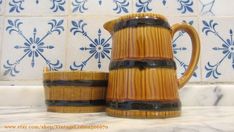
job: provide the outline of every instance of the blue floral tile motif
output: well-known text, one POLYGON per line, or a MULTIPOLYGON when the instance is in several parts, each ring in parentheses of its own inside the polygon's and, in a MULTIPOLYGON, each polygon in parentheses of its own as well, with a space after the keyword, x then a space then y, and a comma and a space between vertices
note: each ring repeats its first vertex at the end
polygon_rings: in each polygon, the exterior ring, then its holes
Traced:
POLYGON ((72 3, 73 8, 72 12, 77 12, 77 11, 81 13, 84 13, 87 9, 88 11, 88 9, 85 4, 87 3, 87 0, 74 0, 72 3))
MULTIPOLYGON (((27 1, 23 0, 10 0, 9 3, 8 2, 10 8, 9 9, 9 13, 20 13, 25 9, 24 4, 27 1)), ((59 11, 64 12, 65 10, 65 6, 66 0, 50 0, 51 4, 50 10, 53 12, 57 12, 59 11)), ((39 0, 35 0, 35 4, 37 5, 39 4, 39 0)))
POLYGON ((128 13, 128 11, 127 7, 129 6, 129 2, 126 0, 113 0, 113 1, 116 5, 116 7, 112 10, 116 11, 117 14, 120 14, 121 12, 128 13))
POLYGON ((200 13, 202 16, 205 15, 210 15, 214 16, 215 14, 213 12, 213 7, 216 1, 217 0, 213 0, 207 3, 205 3, 200 0, 199 0, 201 7, 200 13))
POLYGON ((52 7, 50 8, 53 12, 64 11, 65 11, 64 6, 66 2, 66 0, 51 0, 52 4, 52 7))
POLYGON ((10 10, 9 11, 10 13, 15 12, 20 13, 23 9, 24 11, 23 2, 24 4, 24 0, 10 0, 9 2, 10 10))
POLYGON ((225 60, 227 61, 227 60, 231 61, 230 64, 234 71, 234 47, 233 34, 233 30, 231 29, 229 29, 228 33, 230 37, 231 38, 223 38, 216 29, 216 26, 218 26, 218 22, 217 24, 214 20, 204 21, 203 19, 203 26, 202 31, 206 36, 211 35, 213 35, 213 37, 217 37, 220 41, 220 46, 218 47, 213 47, 212 50, 216 51, 214 52, 222 53, 223 55, 223 57, 219 60, 216 61, 218 62, 210 62, 209 60, 205 66, 206 75, 204 76, 207 78, 211 78, 218 79, 222 74, 220 70, 218 69, 225 60))
MULTIPOLYGON (((185 14, 190 12, 190 13, 194 12, 192 7, 194 3, 193 4, 193 0, 177 0, 177 1, 179 5, 180 6, 176 9, 182 13, 180 14, 185 14)), ((137 12, 147 12, 152 11, 152 8, 149 6, 154 2, 156 2, 156 0, 137 0, 136 4, 135 4, 137 8, 137 12)), ((164 7, 165 5, 166 7, 167 0, 161 0, 164 7)))
POLYGON ((151 0, 144 1, 140 0, 136 3, 136 7, 138 7, 137 13, 138 12, 143 12, 152 11, 152 8, 149 7, 149 4, 153 1, 151 0))
POLYGON ((88 52, 90 54, 88 58, 84 59, 81 63, 76 63, 75 60, 71 66, 70 64, 70 69, 73 70, 83 70, 83 68, 87 65, 91 58, 95 58, 97 61, 97 66, 100 70, 102 66, 102 61, 109 60, 110 60, 111 45, 109 42, 111 38, 112 37, 106 38, 108 39, 102 38, 102 30, 100 29, 98 29, 97 34, 97 38, 92 39, 87 33, 84 28, 87 26, 87 22, 86 24, 83 20, 79 20, 77 21, 72 21, 72 26, 70 30, 70 32, 72 32, 74 36, 77 35, 81 35, 87 39, 88 41, 89 39, 89 43, 87 43, 87 46, 82 47, 81 46, 80 51, 84 52, 88 52))
POLYGON ((46 50, 51 50, 55 48, 53 45, 48 45, 45 43, 45 39, 51 35, 55 33, 57 33, 57 35, 60 35, 64 30, 63 24, 63 20, 58 20, 52 19, 48 24, 50 27, 48 31, 45 35, 41 37, 37 36, 37 28, 35 28, 34 27, 32 36, 27 37, 24 33, 20 28, 20 26, 24 23, 19 19, 14 20, 8 19, 8 26, 6 27, 6 31, 10 34, 15 33, 17 34, 25 41, 24 44, 18 45, 16 45, 13 47, 17 50, 21 50, 23 51, 23 55, 18 57, 19 58, 15 60, 17 61, 7 60, 5 64, 3 64, 4 72, 4 76, 9 75, 13 77, 20 73, 20 71, 17 67, 23 60, 28 58, 31 59, 31 67, 34 68, 36 64, 36 59, 40 57, 40 59, 41 57, 51 70, 58 70, 62 68, 63 64, 58 60, 55 62, 53 62, 42 53, 46 50))
MULTIPOLYGON (((183 69, 183 72, 180 73, 182 76, 187 69, 188 67, 188 64, 187 64, 182 60, 176 56, 179 52, 184 52, 188 49, 185 47, 178 47, 178 45, 177 41, 180 39, 182 39, 186 32, 184 31, 179 31, 178 35, 176 36, 175 37, 172 42, 173 52, 175 56, 174 55, 174 59, 177 63, 178 61, 179 66, 183 69)), ((194 73, 193 72, 193 77, 199 78, 198 77, 196 69, 194 73)), ((194 23, 192 19, 191 21, 188 22, 184 21, 182 21, 191 25, 194 23)))
POLYGON ((181 6, 176 9, 180 11, 181 11, 182 14, 185 14, 187 12, 193 12, 192 5, 193 5, 193 1, 191 0, 178 0, 178 1, 180 5, 181 6))
MULTIPOLYGON (((108 0, 104 1, 103 0, 95 1, 95 2, 91 0, 73 0, 72 3, 72 12, 75 13, 85 13, 87 12, 89 8, 107 8, 103 6, 103 2, 104 3, 106 2, 109 6, 113 6, 111 5, 109 5, 110 3, 107 2, 107 1, 108 0), (91 7, 87 7, 87 3, 90 3, 91 7), (99 7, 93 6, 95 5, 99 5, 99 7), (91 3, 92 1, 92 5, 91 3)), ((128 13, 129 13, 128 7, 130 7, 130 3, 129 0, 112 0, 112 2, 114 5, 114 7, 112 9, 113 12, 115 12, 115 14, 128 13)))

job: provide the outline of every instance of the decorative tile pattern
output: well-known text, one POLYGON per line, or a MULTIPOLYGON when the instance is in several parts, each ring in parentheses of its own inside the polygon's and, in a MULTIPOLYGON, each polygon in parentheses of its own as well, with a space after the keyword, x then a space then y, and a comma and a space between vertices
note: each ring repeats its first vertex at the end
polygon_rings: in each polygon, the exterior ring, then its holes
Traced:
POLYGON ((32 79, 41 78, 42 71, 43 67, 47 66, 52 70, 58 70, 63 67, 65 36, 64 32, 66 23, 63 18, 50 18, 52 19, 44 18, 8 18, 5 22, 4 43, 3 47, 4 51, 3 50, 2 65, 2 73, 6 79, 17 78, 23 78, 21 79, 36 77, 32 79), (10 52, 15 54, 9 54, 10 52), (29 73, 34 73, 33 75, 29 73))
POLYGON ((196 9, 197 1, 191 0, 134 0, 135 2, 134 8, 135 7, 134 11, 137 12, 154 12, 164 14, 168 16, 169 15, 176 15, 174 16, 181 15, 192 15, 196 14, 196 9))
POLYGON ((199 12, 201 16, 208 15, 214 16, 215 15, 213 11, 214 11, 213 8, 216 0, 212 0, 208 2, 206 1, 208 0, 199 0, 199 6, 200 12, 199 12))
POLYGON ((72 10, 72 13, 77 14, 88 14, 101 15, 99 14, 106 15, 121 15, 129 13, 133 12, 132 11, 132 0, 95 0, 97 1, 89 0, 72 0, 71 6, 72 10))
POLYGON ((111 38, 110 36, 106 41, 105 38, 100 38, 102 37, 102 33, 101 29, 98 29, 97 37, 98 35, 98 37, 93 39, 93 40, 88 36, 87 32, 83 29, 85 25, 88 25, 85 23, 83 23, 83 20, 78 20, 80 21, 72 21, 73 28, 72 26, 71 31, 72 32, 74 36, 78 33, 80 33, 89 40, 90 40, 90 44, 86 47, 81 47, 80 49, 81 51, 85 51, 89 53, 90 55, 88 58, 81 62, 81 64, 77 64, 75 61, 70 67, 71 70, 79 70, 77 69, 83 70, 83 69, 93 56, 97 61, 99 70, 102 66, 101 62, 102 64, 103 59, 107 58, 110 60, 110 55, 111 46, 109 42, 111 38))
POLYGON ((234 5, 234 1, 226 0, 199 0, 199 12, 201 16, 233 16, 234 14, 232 10, 234 5))
POLYGON ((220 19, 210 18, 209 20, 208 18, 202 20, 200 25, 201 33, 202 31, 202 36, 203 44, 205 44, 203 48, 202 62, 203 68, 204 68, 202 72, 203 74, 203 79, 206 81, 217 81, 224 82, 233 81, 234 73, 234 49, 233 32, 234 28, 233 23, 233 19, 224 18, 220 19))
MULTIPOLYGON (((174 36, 172 43, 173 51, 174 55, 174 59, 177 65, 177 76, 180 77, 182 76, 187 69, 189 64, 191 54, 192 50, 192 44, 190 38, 187 33, 183 31, 178 31, 174 36)), ((198 28, 198 21, 196 17, 188 17, 184 18, 178 17, 169 17, 169 19, 171 26, 174 24, 182 22, 185 22, 191 25, 199 31, 198 28)), ((190 78, 190 82, 196 82, 201 80, 200 71, 200 63, 198 63, 198 65, 191 79, 190 78)))
POLYGON ((69 51, 68 64, 70 64, 69 69, 74 70, 87 70, 108 71, 108 69, 111 53, 111 39, 110 35, 103 27, 104 22, 111 18, 101 17, 100 16, 98 20, 97 17, 83 17, 85 18, 80 17, 79 19, 74 19, 70 20, 70 34, 68 50, 69 51), (95 25, 92 24, 94 19, 95 21, 95 25))
POLYGON ((67 0, 7 0, 7 9, 6 9, 8 14, 11 15, 34 15, 39 14, 37 15, 44 14, 57 14, 55 15, 61 14, 65 14, 66 12, 67 0))

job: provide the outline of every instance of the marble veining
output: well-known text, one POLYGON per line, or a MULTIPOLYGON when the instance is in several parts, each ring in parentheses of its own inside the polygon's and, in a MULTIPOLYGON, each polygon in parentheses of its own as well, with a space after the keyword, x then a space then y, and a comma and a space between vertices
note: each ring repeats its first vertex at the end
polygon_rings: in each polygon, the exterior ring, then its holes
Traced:
MULTIPOLYGON (((5 125, 21 125, 23 124, 28 126, 33 125, 82 125, 103 125, 108 126, 108 128, 95 130, 89 129, 83 129, 86 131, 106 131, 129 132, 140 132, 144 131, 151 132, 159 131, 168 132, 183 132, 187 131, 192 132, 234 132, 234 107, 218 107, 213 106, 209 107, 182 107, 182 117, 163 119, 129 119, 110 117, 103 113, 96 113, 74 114, 67 114, 46 112, 44 107, 33 108, 31 107, 0 107, 0 113, 1 117, 0 124, 0 131, 6 131, 4 132, 13 131, 48 131, 49 129, 11 129, 4 128, 5 125)), ((49 131, 64 131, 64 129, 51 129, 49 131)), ((68 129, 65 131, 74 132, 79 129, 68 129)))
POLYGON ((231 93, 234 93, 233 85, 188 85, 181 89, 180 91, 180 95, 182 103, 182 105, 187 106, 232 106, 234 105, 233 94, 231 93))

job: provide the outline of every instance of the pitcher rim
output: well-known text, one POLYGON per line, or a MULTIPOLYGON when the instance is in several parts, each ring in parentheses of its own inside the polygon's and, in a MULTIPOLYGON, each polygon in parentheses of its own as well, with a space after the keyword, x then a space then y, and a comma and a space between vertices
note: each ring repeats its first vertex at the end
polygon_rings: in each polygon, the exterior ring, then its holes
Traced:
POLYGON ((168 22, 168 19, 164 16, 160 14, 154 13, 131 13, 133 14, 128 14, 115 19, 109 21, 105 23, 104 23, 103 27, 108 31, 111 33, 112 31, 113 33, 113 29, 115 28, 113 28, 115 24, 119 23, 119 22, 133 19, 146 18, 160 19, 166 22, 168 22))

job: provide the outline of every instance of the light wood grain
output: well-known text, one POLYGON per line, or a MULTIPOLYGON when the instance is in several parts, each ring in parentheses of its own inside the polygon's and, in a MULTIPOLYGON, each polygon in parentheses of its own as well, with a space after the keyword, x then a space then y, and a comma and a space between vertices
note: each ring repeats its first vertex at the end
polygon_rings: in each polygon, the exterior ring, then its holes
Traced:
MULTIPOLYGON (((44 87, 45 99, 51 101, 55 100, 64 101, 76 101, 105 100, 106 96, 106 90, 107 86, 78 86, 50 86, 44 85, 44 87)), ((59 72, 44 70, 44 75, 43 73, 44 81, 55 81, 53 80, 59 81, 84 80, 106 80, 107 82, 108 77, 108 73, 90 72, 85 72, 79 71, 71 72, 69 71, 59 72)), ((103 111, 105 110, 105 106, 55 106, 48 106, 47 110, 53 112, 98 112, 103 111)))
POLYGON ((127 58, 130 59, 151 59, 149 58, 156 59, 172 59, 173 57, 171 42, 172 40, 171 31, 167 29, 163 28, 147 27, 140 27, 136 28, 128 28, 122 29, 118 31, 113 34, 113 38, 117 38, 119 39, 114 39, 113 44, 112 56, 112 60, 122 60, 127 58))

